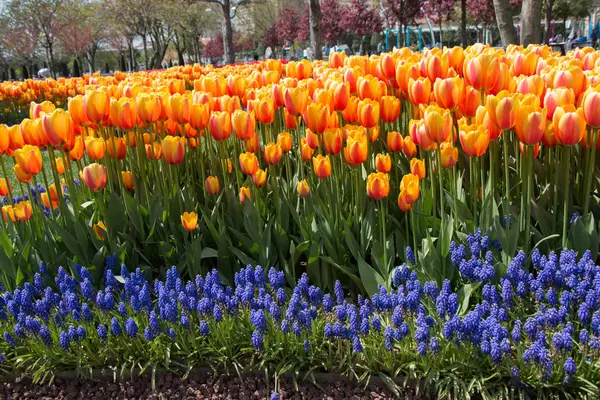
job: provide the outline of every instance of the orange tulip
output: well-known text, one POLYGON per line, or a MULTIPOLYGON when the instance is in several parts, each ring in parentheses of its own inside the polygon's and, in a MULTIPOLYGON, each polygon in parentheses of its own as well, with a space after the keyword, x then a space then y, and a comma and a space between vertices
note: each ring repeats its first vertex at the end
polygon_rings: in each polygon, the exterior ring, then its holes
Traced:
POLYGON ((106 233, 107 229, 103 221, 99 221, 98 223, 94 224, 93 229, 95 233, 96 233, 100 240, 104 240, 104 233, 106 233))
POLYGON ((181 137, 173 136, 166 136, 162 141, 161 145, 163 154, 166 162, 172 165, 176 165, 180 164, 183 160, 185 153, 185 138, 181 137))
POLYGON ((20 166, 17 164, 13 166, 13 170, 15 175, 19 181, 24 183, 28 183, 32 181, 33 177, 22 170, 20 166))
POLYGON ((295 116, 300 115, 304 113, 307 107, 308 103, 308 90, 304 87, 296 87, 294 88, 288 88, 284 89, 283 98, 286 109, 290 115, 295 116))
POLYGON ((344 120, 349 123, 354 123, 358 122, 358 105, 360 101, 357 96, 351 96, 348 102, 346 107, 342 113, 344 120))
POLYGON ((74 97, 68 99, 68 110, 74 124, 79 125, 85 126, 89 126, 91 123, 86 114, 84 107, 83 97, 82 95, 78 95, 74 97))
POLYGON ((106 149, 108 153, 111 158, 124 159, 126 155, 127 146, 124 138, 120 137, 110 137, 105 144, 106 149))
POLYGON ((265 185, 267 177, 267 172, 266 168, 265 170, 259 168, 252 176, 253 176, 253 182, 255 186, 255 187, 260 188, 265 185))
POLYGON ((22 201, 14 205, 14 214, 17 220, 20 221, 26 221, 30 219, 33 213, 32 207, 30 202, 28 201, 22 201))
POLYGON ((43 166, 41 152, 37 146, 26 145, 19 149, 14 152, 16 162, 22 171, 29 175, 37 175, 41 171, 43 166))
POLYGON ((231 133, 232 127, 231 122, 231 118, 229 113, 225 111, 214 111, 210 116, 208 126, 211 134, 213 138, 217 141, 223 141, 228 139, 231 133))
POLYGON ((463 80, 458 77, 451 77, 453 78, 439 79, 435 81, 433 89, 436 102, 442 107, 453 111, 459 107, 463 102, 464 92, 463 80))
POLYGON ((378 172, 376 173, 372 173, 368 176, 367 185, 367 193, 370 198, 376 200, 380 200, 388 196, 390 189, 389 178, 388 173, 378 172))
POLYGON ((317 133, 323 133, 327 127, 328 123, 328 119, 330 114, 330 108, 326 105, 315 103, 311 103, 313 104, 308 105, 304 114, 303 113, 303 118, 307 126, 312 132, 317 133))
POLYGON ((420 178, 418 179, 423 179, 426 175, 426 169, 424 161, 416 158, 412 158, 410 162, 410 169, 412 174, 414 174, 420 178))
POLYGON ((323 138, 323 145, 326 152, 333 155, 337 154, 341 151, 342 147, 342 141, 341 130, 338 128, 329 128, 331 129, 326 129, 322 136, 323 138))
POLYGON ((56 108, 55 104, 50 101, 44 101, 40 103, 30 102, 30 111, 29 118, 33 120, 33 119, 37 119, 41 117, 44 113, 49 114, 53 112, 56 108))
POLYGON ((417 153, 417 149, 416 144, 415 144, 410 136, 405 136, 403 142, 403 151, 406 157, 414 157, 417 153))
POLYGON ((535 74, 539 58, 539 56, 534 52, 527 52, 529 53, 521 52, 517 52, 513 58, 513 62, 514 76, 518 76, 523 75, 529 76, 535 74))
POLYGON ((344 156, 346 161, 350 166, 354 166, 358 165, 362 163, 366 160, 368 152, 368 142, 367 137, 365 132, 360 130, 356 130, 349 133, 344 150, 344 156))
MULTIPOLYGON (((54 164, 57 172, 58 172, 59 175, 61 175, 65 173, 65 163, 63 158, 61 157, 57 157, 54 164)), ((68 168, 68 163, 67 166, 68 168)))
POLYGON ((408 197, 409 197, 406 190, 399 192, 398 201, 398 207, 399 207, 401 211, 406 212, 410 211, 412 207, 412 203, 408 203, 408 197))
POLYGON ((130 130, 136 127, 138 117, 135 103, 133 99, 125 98, 118 99, 112 98, 110 102, 110 119, 113 125, 123 130, 130 130))
POLYGON ((367 128, 372 128, 376 126, 379 122, 380 111, 380 107, 378 102, 367 98, 359 102, 357 110, 358 114, 358 119, 361 125, 367 128))
POLYGON ((255 133, 252 137, 252 138, 246 141, 245 144, 246 151, 254 153, 258 152, 260 149, 260 143, 259 139, 258 134, 255 133))
POLYGON ((255 154, 250 152, 240 154, 239 159, 240 167, 243 173, 247 175, 253 175, 257 171, 259 167, 258 160, 255 154))
POLYGON ((250 188, 246 187, 241 187, 240 190, 239 195, 239 199, 242 204, 245 204, 246 199, 251 200, 251 193, 250 188))
POLYGON ((316 176, 321 179, 328 177, 331 173, 331 164, 328 156, 322 157, 324 156, 320 154, 312 158, 313 164, 313 168, 316 176))
POLYGON ((77 136, 76 138, 75 136, 74 144, 73 148, 69 151, 69 156, 71 160, 75 161, 80 159, 83 157, 84 149, 84 144, 83 139, 81 136, 77 136))
POLYGON ((553 117, 553 114, 557 107, 561 107, 575 104, 575 95, 573 90, 569 88, 564 88, 563 87, 550 90, 548 90, 545 95, 543 100, 543 104, 546 109, 547 107, 547 117, 550 121, 553 117))
POLYGON ((557 142, 556 136, 555 136, 553 123, 548 123, 550 124, 546 124, 546 127, 544 131, 544 135, 543 135, 541 140, 543 145, 546 147, 552 147, 556 146, 557 142))
POLYGON ((298 117, 296 116, 291 115, 287 110, 288 109, 283 109, 284 117, 284 122, 287 129, 296 129, 298 124, 298 117))
POLYGON ((518 100, 512 97, 505 90, 496 96, 488 96, 486 102, 486 108, 493 123, 501 130, 508 130, 513 128, 516 122, 518 111, 520 105, 518 100))
POLYGON ((484 125, 482 126, 489 131, 490 135, 490 140, 496 140, 502 134, 502 130, 500 130, 496 124, 492 121, 492 117, 488 111, 485 107, 480 106, 477 111, 475 119, 475 122, 480 125, 484 125))
POLYGON ((155 95, 146 94, 142 93, 136 97, 136 107, 139 119, 143 122, 149 124, 158 121, 161 116, 162 112, 162 104, 161 100, 159 96, 155 95))
POLYGON ((449 110, 440 108, 434 105, 431 105, 425 109, 423 117, 426 134, 431 141, 438 143, 448 141, 452 132, 452 116, 449 110))
POLYGON ((393 122, 397 120, 400 112, 400 101, 398 98, 391 96, 383 96, 380 101, 381 119, 385 122, 393 122))
POLYGON ((236 96, 241 97, 245 94, 248 83, 247 79, 243 76, 237 75, 230 75, 227 80, 227 84, 228 94, 231 96, 236 96))
POLYGON ((25 145, 25 141, 21 132, 20 125, 14 125, 7 128, 8 133, 9 137, 9 149, 14 151, 21 148, 25 145))
POLYGON ((396 73, 395 77, 399 88, 403 94, 407 94, 409 91, 409 83, 410 79, 416 80, 420 77, 420 73, 417 65, 411 62, 404 62, 402 61, 397 64, 396 69, 396 73))
POLYGON ((192 99, 191 95, 183 95, 179 93, 175 93, 169 97, 169 105, 170 117, 176 122, 180 124, 185 124, 189 122, 191 117, 191 111, 192 99))
POLYGON ((414 104, 428 104, 431 92, 431 83, 429 79, 420 77, 417 79, 410 78, 408 82, 408 92, 410 101, 414 104))
POLYGON ((487 92, 493 87, 499 78, 500 74, 500 68, 498 60, 492 54, 486 53, 482 53, 475 57, 464 61, 464 76, 468 84, 477 90, 487 92))
POLYGON ((272 142, 269 142, 264 148, 264 156, 265 162, 269 165, 274 165, 278 163, 281 159, 283 152, 279 145, 272 142))
POLYGON ((16 222, 16 219, 13 206, 7 205, 2 207, 2 215, 5 222, 9 222, 9 218, 13 223, 16 222))
POLYGON ((314 103, 318 103, 326 105, 330 107, 330 110, 333 110, 333 95, 331 91, 327 89, 322 88, 324 89, 317 88, 314 92, 312 98, 312 99, 314 103))
POLYGON ((253 112, 248 112, 241 110, 235 110, 231 116, 231 124, 234 132, 237 137, 241 140, 245 140, 250 139, 253 135, 255 131, 255 127, 256 123, 255 118, 253 112))
POLYGON ((314 150, 308 143, 306 138, 302 138, 301 141, 301 156, 303 161, 307 161, 311 159, 313 155, 314 151, 314 150))
POLYGON ((518 110, 515 128, 518 137, 520 141, 527 145, 533 145, 539 142, 543 136, 546 124, 546 117, 547 113, 546 109, 542 109, 531 106, 527 106, 521 105, 518 110))
POLYGON ((310 129, 306 129, 305 134, 306 132, 306 139, 307 143, 310 147, 314 149, 318 148, 320 144, 320 140, 319 136, 313 133, 310 129))
POLYGON ((439 55, 431 55, 424 59, 425 67, 427 74, 427 76, 431 82, 435 82, 438 79, 444 79, 448 76, 449 64, 447 55, 437 56, 439 55))
POLYGON ((7 180, 4 178, 0 178, 0 196, 7 196, 12 190, 12 188, 9 181, 7 184, 7 180))
POLYGON ((108 94, 104 91, 96 90, 85 94, 83 97, 83 104, 85 113, 89 121, 95 124, 102 125, 106 125, 109 120, 110 103, 108 94))
POLYGON ((83 169, 82 178, 85 183, 91 191, 99 191, 103 189, 106 185, 107 178, 106 169, 104 166, 96 163, 94 163, 87 166, 83 169))
POLYGON ((420 188, 419 177, 414 174, 410 173, 403 176, 400 186, 400 194, 403 198, 403 201, 407 204, 412 204, 417 200, 420 195, 420 188))
POLYGON ((341 111, 345 110, 348 104, 350 97, 350 84, 343 82, 336 82, 331 85, 331 87, 333 98, 333 109, 337 111, 341 111))
POLYGON ((220 190, 220 185, 218 177, 214 176, 208 176, 205 181, 205 188, 207 192, 208 193, 212 195, 218 194, 220 190))
POLYGON ((69 140, 69 138, 74 136, 71 117, 68 112, 60 108, 55 110, 50 114, 44 114, 41 119, 44 132, 48 140, 49 144, 56 146, 63 144, 69 140))
POLYGON ((580 142, 586 132, 586 125, 582 109, 575 111, 573 106, 565 109, 561 107, 557 107, 554 113, 553 120, 554 133, 557 141, 563 145, 572 146, 580 142))
POLYGON ((398 152, 402 150, 403 148, 403 140, 402 136, 399 132, 395 131, 391 131, 393 132, 388 132, 387 137, 387 147, 389 152, 398 152))
POLYGON ((130 191, 134 190, 134 183, 133 176, 132 172, 128 171, 121 171, 122 178, 125 189, 130 191))
POLYGON ((489 130, 485 129, 482 125, 474 124, 472 125, 467 125, 461 126, 460 135, 460 142, 464 152, 467 156, 476 157, 483 155, 486 151, 490 141, 490 135, 489 130))
POLYGON ((10 147, 10 135, 9 130, 7 126, 3 124, 0 124, 0 156, 6 153, 10 147))
POLYGON ((595 91, 591 91, 584 95, 582 103, 583 113, 586 123, 590 126, 594 128, 600 128, 600 92, 595 91))
POLYGON ((307 197, 310 192, 310 188, 306 179, 299 181, 297 185, 297 192, 300 197, 307 197))
POLYGON ((274 120, 274 111, 275 113, 274 103, 272 99, 263 99, 259 100, 255 100, 255 106, 254 110, 256 114, 256 119, 260 122, 264 124, 271 124, 274 120))
POLYGON ((292 139, 291 135, 287 132, 282 132, 278 135, 277 140, 277 142, 280 148, 283 153, 286 153, 290 151, 292 147, 292 139))
POLYGON ((162 147, 160 143, 156 142, 151 142, 153 143, 145 144, 145 148, 147 156, 149 160, 160 160, 162 157, 162 147))
POLYGON ((197 130, 203 130, 207 126, 210 115, 210 106, 207 104, 191 104, 190 108, 190 112, 189 125, 193 128, 197 130))
POLYGON ((48 193, 44 192, 40 194, 40 195, 42 202, 46 208, 53 210, 59 207, 59 202, 54 200, 49 197, 48 193))
POLYGON ((383 154, 379 153, 376 157, 375 164, 377 171, 383 173, 388 173, 391 169, 391 158, 389 154, 383 154))
MULTIPOLYGON (((103 158, 105 154, 106 150, 106 144, 103 138, 87 137, 85 140, 85 145, 86 151, 89 157, 94 160, 99 160, 103 158)), ((111 146, 112 148, 112 143, 111 146)))
POLYGON ((446 54, 448 58, 448 65, 456 71, 462 71, 463 64, 465 57, 463 48, 458 46, 454 47, 446 50, 446 54))
POLYGON ((184 229, 188 231, 192 231, 196 229, 197 225, 198 217, 196 213, 194 212, 184 212, 181 216, 181 222, 184 229))
POLYGON ((475 116, 477 109, 481 104, 481 97, 479 92, 472 87, 469 86, 465 88, 465 92, 463 100, 460 106, 460 110, 463 116, 471 117, 475 116))
POLYGON ((387 87, 384 82, 380 81, 376 76, 368 75, 364 77, 358 77, 357 82, 357 89, 358 95, 361 100, 367 99, 371 99, 378 102, 381 98, 383 96, 387 94, 387 87))
POLYGON ((440 144, 441 163, 443 168, 452 168, 457 163, 458 159, 458 149, 448 142, 445 142, 440 144))
POLYGON ((329 55, 328 59, 329 65, 331 68, 339 68, 343 66, 346 58, 346 53, 344 52, 330 52, 329 55))

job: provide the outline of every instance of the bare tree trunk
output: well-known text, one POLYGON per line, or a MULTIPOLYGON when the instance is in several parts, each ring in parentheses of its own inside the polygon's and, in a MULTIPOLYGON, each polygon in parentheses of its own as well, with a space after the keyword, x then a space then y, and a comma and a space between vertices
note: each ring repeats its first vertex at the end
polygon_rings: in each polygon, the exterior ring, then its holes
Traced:
POLYGON ((49 65, 50 72, 52 77, 56 78, 55 68, 53 48, 53 43, 48 41, 47 44, 48 53, 49 65))
POLYGON ((147 46, 147 42, 146 35, 143 35, 142 37, 143 41, 144 59, 144 69, 147 70, 148 68, 148 61, 147 46))
POLYGON ((554 0, 545 0, 545 27, 543 43, 547 45, 550 41, 551 37, 551 28, 552 14, 552 10, 554 2, 554 0))
POLYGON ((309 13, 311 40, 311 46, 312 50, 313 58, 319 60, 323 58, 322 49, 322 42, 321 10, 319 0, 309 0, 309 13))
POLYGON ((461 0, 461 17, 460 30, 461 46, 464 48, 468 47, 467 46, 467 41, 466 22, 467 18, 466 17, 466 13, 467 9, 466 4, 466 0, 461 0))
POLYGON ((521 12, 521 39, 520 41, 522 45, 526 46, 530 44, 536 44, 540 43, 541 23, 541 18, 540 18, 542 6, 542 0, 523 0, 521 12))
POLYGON ((513 23, 512 13, 510 4, 508 0, 493 0, 494 8, 501 39, 503 47, 512 44, 516 44, 518 40, 516 30, 513 23))
POLYGON ((221 7, 222 7, 223 19, 222 30, 224 45, 224 60, 227 64, 231 64, 235 62, 235 53, 233 47, 233 34, 231 16, 231 9, 230 0, 224 0, 221 7))

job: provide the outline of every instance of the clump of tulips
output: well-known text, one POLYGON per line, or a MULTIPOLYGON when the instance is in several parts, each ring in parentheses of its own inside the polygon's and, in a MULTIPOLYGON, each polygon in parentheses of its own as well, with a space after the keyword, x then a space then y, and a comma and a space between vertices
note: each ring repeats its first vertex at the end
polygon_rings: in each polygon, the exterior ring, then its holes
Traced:
MULTIPOLYGON (((433 272, 440 279, 453 277, 448 245, 458 233, 480 228, 506 235, 500 222, 507 216, 516 221, 518 246, 529 252, 535 242, 551 248, 568 244, 571 215, 578 211, 586 222, 591 236, 599 209, 597 148, 600 123, 600 54, 591 48, 577 49, 562 57, 546 46, 491 48, 479 44, 465 48, 438 48, 416 53, 406 48, 379 56, 361 57, 333 53, 327 61, 281 63, 277 60, 223 67, 184 66, 167 70, 68 80, 55 82, 69 98, 64 110, 49 102, 31 103, 30 116, 15 126, 0 126, 0 161, 3 175, 0 192, 6 199, 2 223, 11 233, 9 241, 14 245, 23 242, 25 232, 34 232, 33 252, 27 255, 26 266, 42 258, 44 236, 52 236, 65 251, 48 251, 45 260, 87 261, 101 269, 102 255, 117 253, 132 263, 143 261, 152 272, 173 263, 194 274, 215 266, 230 280, 238 266, 257 262, 266 265, 279 264, 293 279, 306 270, 324 288, 340 277, 359 290, 375 291, 378 284, 389 284, 391 267, 406 256, 399 250, 410 244, 425 258, 435 246, 442 268, 433 272), (14 203, 17 192, 25 193, 29 184, 55 187, 38 201, 14 203), (8 181, 7 169, 12 166, 17 182, 8 181), (43 164, 41 151, 49 153, 50 165, 43 164), (77 246, 67 234, 85 242, 77 246)), ((17 253, 4 250, 9 259, 17 253)), ((510 259, 516 247, 506 251, 510 259)), ((23 96, 15 91, 15 101, 23 96)))

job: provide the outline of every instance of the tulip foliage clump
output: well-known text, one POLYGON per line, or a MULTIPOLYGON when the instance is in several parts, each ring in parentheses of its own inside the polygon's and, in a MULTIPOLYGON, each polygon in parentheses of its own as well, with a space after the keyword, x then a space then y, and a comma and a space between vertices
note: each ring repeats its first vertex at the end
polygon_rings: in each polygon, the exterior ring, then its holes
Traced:
POLYGON ((406 48, 377 56, 363 57, 332 53, 327 61, 285 62, 274 60, 220 67, 189 65, 164 70, 19 83, 1 83, 2 101, 32 99, 29 117, 12 126, 0 125, 0 193, 3 197, 0 242, 4 285, 13 287, 32 277, 40 260, 56 272, 59 266, 87 265, 94 284, 102 283, 105 258, 115 253, 121 262, 139 267, 147 277, 158 277, 173 264, 187 278, 216 268, 225 283, 232 283, 235 272, 245 265, 269 265, 284 271, 290 285, 305 272, 316 285, 329 290, 338 279, 355 293, 372 293, 391 284, 393 267, 406 260, 404 249, 410 244, 417 256, 420 274, 434 280, 460 282, 457 266, 451 262, 451 243, 480 228, 498 245, 502 255, 496 267, 504 271, 519 249, 528 254, 535 248, 547 251, 569 246, 580 252, 589 249, 596 260, 599 244, 598 150, 600 119, 600 53, 588 48, 574 50, 563 56, 544 46, 509 47, 505 50, 478 45, 413 52, 406 48), (9 182, 10 168, 16 178, 9 182))

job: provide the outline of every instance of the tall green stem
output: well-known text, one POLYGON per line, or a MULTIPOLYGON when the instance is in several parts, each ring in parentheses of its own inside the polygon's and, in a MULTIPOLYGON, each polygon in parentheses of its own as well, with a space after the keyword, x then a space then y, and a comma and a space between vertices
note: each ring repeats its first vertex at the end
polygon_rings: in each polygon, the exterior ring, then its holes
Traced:
MULTIPOLYGON (((584 204, 583 215, 586 216, 589 210, 589 201, 591 196, 592 184, 595 180, 595 162, 596 148, 598 132, 597 128, 592 128, 591 149, 587 151, 591 153, 590 157, 590 161, 587 168, 584 172, 586 175, 586 184, 584 194, 584 204)), ((586 142, 590 144, 590 141, 586 142)))
POLYGON ((564 146, 563 151, 563 161, 565 165, 565 170, 563 192, 564 190, 563 217, 562 244, 563 248, 567 246, 567 228, 569 219, 568 218, 569 189, 570 167, 571 162, 570 157, 570 146, 564 146))
POLYGON ((526 147, 527 154, 526 157, 527 172, 526 176, 527 188, 526 202, 525 225, 525 248, 526 254, 528 253, 530 244, 530 229, 531 219, 530 215, 531 211, 532 191, 533 187, 533 178, 532 174, 533 164, 533 158, 534 146, 528 145, 526 147))
POLYGON ((505 214, 509 214, 510 206, 510 186, 509 163, 508 140, 508 132, 504 131, 502 136, 503 148, 504 175, 505 200, 507 205, 507 209, 503 211, 505 214))

